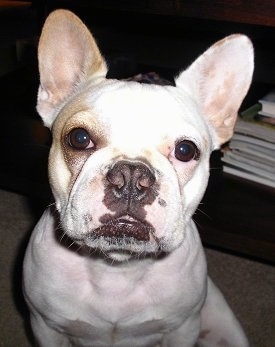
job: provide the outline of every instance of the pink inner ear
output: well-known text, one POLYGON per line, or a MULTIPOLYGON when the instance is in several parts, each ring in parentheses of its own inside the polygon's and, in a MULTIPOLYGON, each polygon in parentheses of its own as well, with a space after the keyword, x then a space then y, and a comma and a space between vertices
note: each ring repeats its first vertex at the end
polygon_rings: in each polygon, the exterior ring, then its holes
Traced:
POLYGON ((201 60, 199 66, 201 73, 200 79, 199 99, 205 114, 209 122, 214 129, 217 136, 217 141, 221 144, 229 140, 232 135, 235 122, 238 110, 250 84, 253 70, 253 52, 251 44, 248 39, 241 36, 236 36, 232 39, 226 39, 215 45, 208 50, 201 60))
POLYGON ((89 45, 84 41, 83 37, 81 41, 76 33, 68 24, 64 28, 64 33, 61 41, 48 37, 40 43, 39 58, 40 65, 39 63, 41 81, 42 87, 50 93, 53 97, 55 103, 61 100, 72 92, 74 87, 80 82, 87 67, 86 59, 89 59, 91 64, 91 53, 89 45))
POLYGON ((76 15, 66 10, 56 10, 49 15, 43 28, 39 44, 38 55, 39 61, 40 83, 41 87, 38 94, 38 100, 37 109, 45 124, 50 125, 56 109, 62 102, 66 100, 85 79, 97 77, 105 77, 107 70, 105 62, 101 55, 99 50, 93 37, 87 28, 76 15))
POLYGON ((235 92, 234 88, 238 86, 237 85, 235 73, 230 67, 227 63, 228 57, 219 57, 219 53, 216 58, 218 59, 210 60, 209 64, 206 60, 206 65, 202 72, 202 80, 200 85, 201 91, 201 101, 203 105, 203 108, 206 114, 214 116, 214 115, 218 114, 223 110, 225 114, 229 113, 225 110, 229 106, 227 101, 232 100, 230 101, 233 105, 235 101, 230 98, 234 97, 235 92))

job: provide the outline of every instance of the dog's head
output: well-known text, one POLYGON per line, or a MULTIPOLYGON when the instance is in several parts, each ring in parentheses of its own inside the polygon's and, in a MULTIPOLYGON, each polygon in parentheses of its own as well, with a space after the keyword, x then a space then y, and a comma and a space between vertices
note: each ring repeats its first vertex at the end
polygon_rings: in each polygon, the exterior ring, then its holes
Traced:
POLYGON ((217 148, 231 137, 238 109, 250 85, 253 68, 253 48, 248 38, 242 35, 232 35, 212 46, 176 79, 176 86, 161 86, 106 79, 107 68, 93 37, 83 23, 70 11, 58 10, 49 16, 43 29, 39 45, 39 60, 40 84, 37 109, 47 127, 52 128, 53 140, 49 161, 50 181, 65 232, 76 242, 101 250, 115 259, 122 260, 134 253, 143 253, 173 250, 183 242, 186 228, 206 188, 209 172, 209 157, 212 150, 217 148))

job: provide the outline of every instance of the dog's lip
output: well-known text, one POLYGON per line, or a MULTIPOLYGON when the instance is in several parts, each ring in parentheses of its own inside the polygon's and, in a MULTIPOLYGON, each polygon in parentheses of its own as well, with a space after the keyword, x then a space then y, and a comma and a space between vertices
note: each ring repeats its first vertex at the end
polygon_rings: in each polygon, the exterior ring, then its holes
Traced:
POLYGON ((127 215, 118 218, 112 219, 104 224, 93 231, 93 237, 119 238, 130 238, 134 239, 138 241, 150 241, 150 235, 153 231, 153 228, 146 222, 140 221, 131 216, 127 215))

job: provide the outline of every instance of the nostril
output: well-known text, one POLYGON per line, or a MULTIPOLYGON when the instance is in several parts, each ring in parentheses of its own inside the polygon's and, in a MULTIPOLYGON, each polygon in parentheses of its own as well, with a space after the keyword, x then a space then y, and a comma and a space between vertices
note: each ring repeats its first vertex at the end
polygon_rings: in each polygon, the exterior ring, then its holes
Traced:
POLYGON ((149 188, 153 185, 155 180, 153 175, 150 172, 149 176, 148 174, 144 174, 137 180, 137 184, 136 185, 137 189, 142 190, 148 188, 149 188))
POLYGON ((110 183, 114 186, 115 186, 119 189, 121 189, 125 184, 125 178, 122 172, 117 170, 116 171, 112 170, 107 173, 107 178, 110 183))
POLYGON ((131 179, 131 170, 129 166, 129 165, 124 162, 118 162, 111 168, 107 174, 107 179, 117 191, 119 190, 126 189, 130 185, 131 179))

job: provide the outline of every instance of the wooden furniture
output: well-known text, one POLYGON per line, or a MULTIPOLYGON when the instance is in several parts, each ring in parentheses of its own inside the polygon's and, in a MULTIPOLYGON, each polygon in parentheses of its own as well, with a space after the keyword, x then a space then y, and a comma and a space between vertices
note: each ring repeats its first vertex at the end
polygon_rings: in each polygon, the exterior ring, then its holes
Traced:
POLYGON ((212 167, 209 184, 205 195, 194 217, 200 232, 203 242, 208 245, 220 248, 269 261, 274 263, 275 259, 275 190, 228 175, 222 173, 219 159, 220 153, 218 152, 213 154, 211 162, 212 167))

